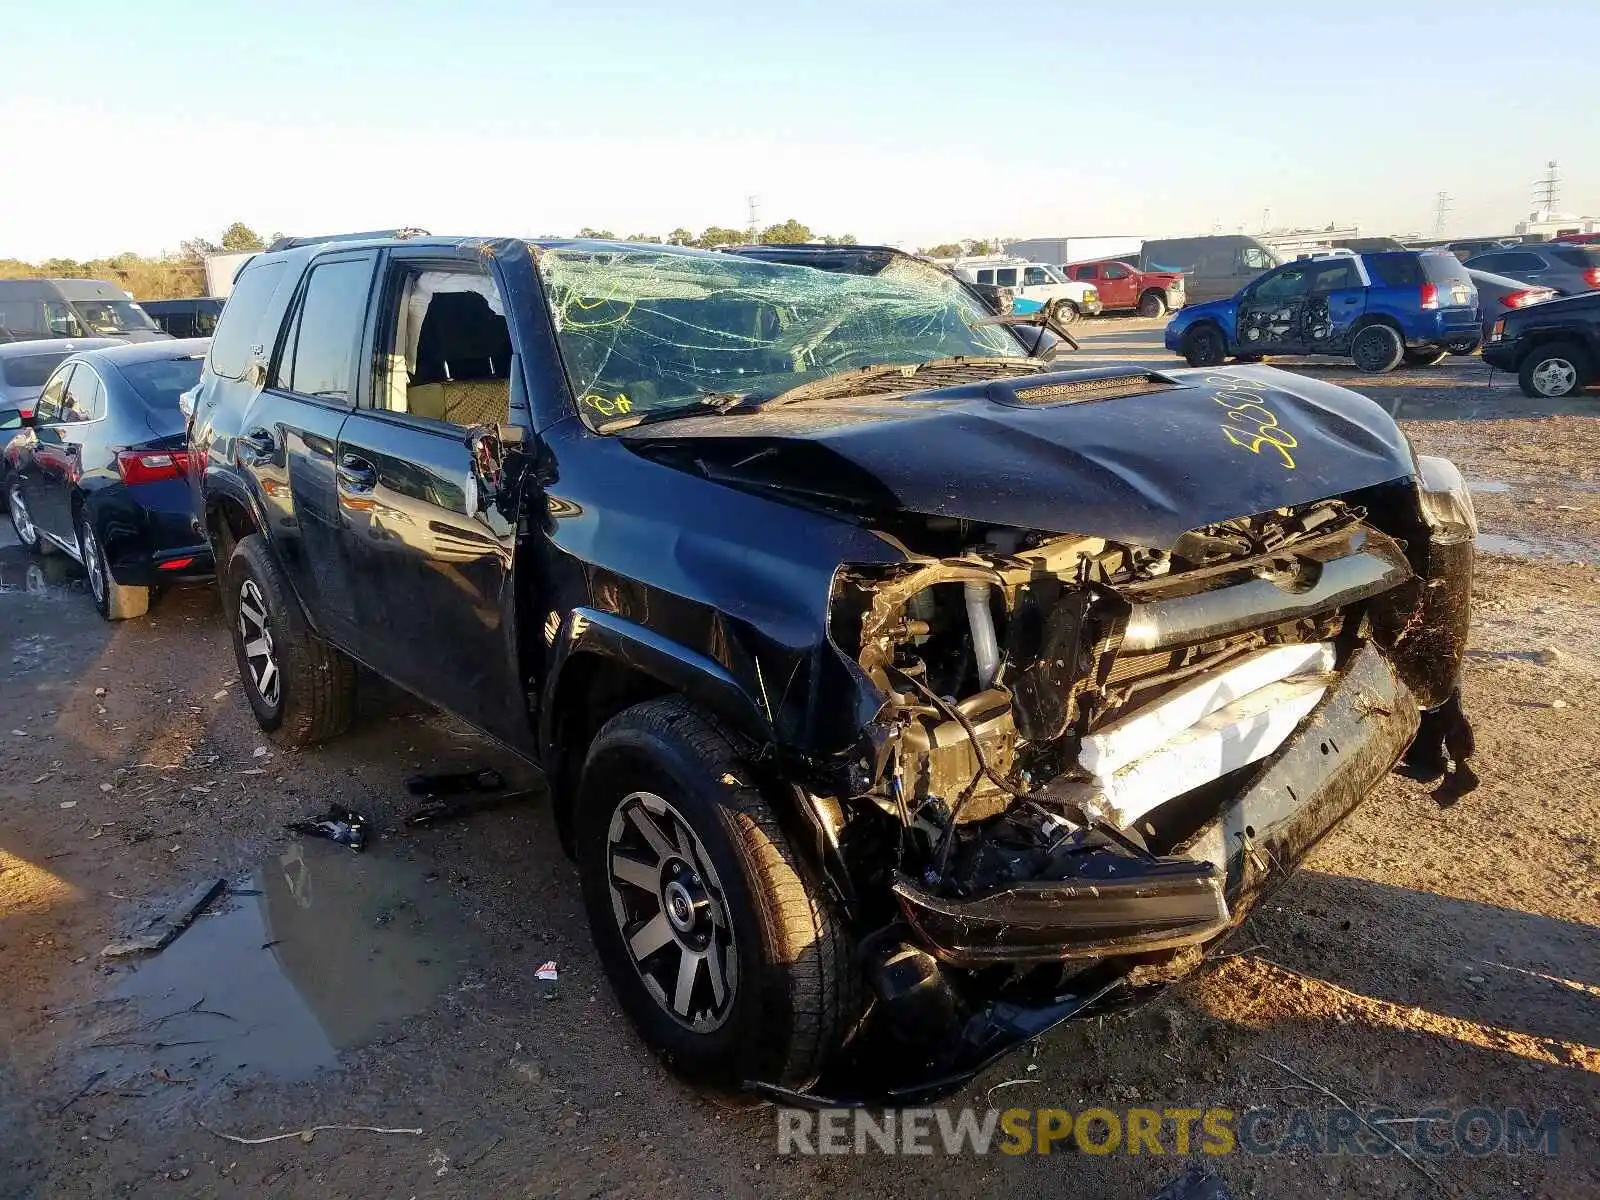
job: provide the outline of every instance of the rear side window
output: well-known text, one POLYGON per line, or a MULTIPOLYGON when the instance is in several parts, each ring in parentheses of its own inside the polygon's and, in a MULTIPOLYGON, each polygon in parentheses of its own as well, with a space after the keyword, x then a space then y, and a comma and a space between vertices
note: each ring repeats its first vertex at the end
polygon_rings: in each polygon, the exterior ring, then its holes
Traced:
POLYGON ((374 259, 365 257, 321 264, 312 270, 302 296, 290 341, 284 348, 277 374, 277 385, 303 395, 338 400, 349 400, 354 390, 356 343, 365 320, 374 259))
POLYGON ((1600 247, 1586 246, 1554 246, 1545 251, 1566 265, 1582 268, 1600 267, 1600 247))
POLYGON ((1370 275, 1384 287, 1420 287, 1426 278, 1418 255, 1403 254, 1380 254, 1367 256, 1365 260, 1370 275))
POLYGON ((1007 268, 1003 269, 997 269, 995 277, 998 286, 1013 287, 1017 285, 1017 270, 1014 268, 1007 268))
POLYGON ((62 423, 72 423, 92 421, 104 415, 105 401, 103 385, 97 373, 91 368, 81 364, 73 372, 58 421, 62 423))
POLYGON ((1430 253, 1419 256, 1422 268, 1428 280, 1438 285, 1471 288, 1473 284, 1462 261, 1452 254, 1436 254, 1430 253))
POLYGON ((210 351, 210 366, 216 375, 232 379, 242 379, 250 365, 252 347, 269 347, 276 332, 261 327, 272 298, 282 279, 287 264, 279 261, 261 264, 248 264, 238 277, 225 306, 210 351))
POLYGON ((981 284, 992 286, 994 285, 994 269, 982 269, 977 272, 977 282, 981 284))
POLYGON ((199 379, 202 363, 200 357, 156 360, 126 365, 121 368, 122 374, 144 402, 152 409, 177 411, 179 395, 194 385, 199 379))
POLYGON ((7 385, 16 388, 37 388, 42 386, 52 370, 68 357, 66 352, 47 354, 38 354, 6 358, 0 365, 0 370, 7 385))
POLYGON ((35 407, 35 418, 38 425, 45 425, 56 423, 60 418, 60 412, 68 381, 75 368, 69 364, 51 377, 41 393, 35 407))

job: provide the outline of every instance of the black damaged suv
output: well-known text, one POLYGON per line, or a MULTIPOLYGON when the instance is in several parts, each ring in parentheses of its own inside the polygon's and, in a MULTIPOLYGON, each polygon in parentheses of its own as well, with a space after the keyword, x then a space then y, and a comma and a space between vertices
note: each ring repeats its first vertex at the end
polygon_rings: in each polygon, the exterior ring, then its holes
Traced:
POLYGON ((617 995, 648 1041, 688 1076, 716 1087, 804 1088, 849 1044, 893 1046, 873 1088, 904 1097, 951 1085, 1028 1036, 1188 971, 1412 747, 1413 765, 1436 776, 1471 753, 1456 690, 1468 619, 1475 518, 1463 479, 1445 459, 1416 458, 1386 413, 1354 392, 1264 367, 1212 371, 1062 370, 948 276, 910 258, 869 276, 656 245, 399 238, 302 246, 255 257, 236 281, 194 400, 191 470, 247 693, 262 728, 295 746, 335 735, 349 723, 358 662, 468 721, 545 767, 560 835, 577 858, 593 937, 617 995))

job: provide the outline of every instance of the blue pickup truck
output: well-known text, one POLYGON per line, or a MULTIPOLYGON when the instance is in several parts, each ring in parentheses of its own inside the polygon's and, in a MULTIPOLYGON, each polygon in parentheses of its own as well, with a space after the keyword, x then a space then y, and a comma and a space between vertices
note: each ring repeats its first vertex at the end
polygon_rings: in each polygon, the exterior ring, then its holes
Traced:
POLYGON ((1266 354, 1348 356, 1364 372, 1387 372, 1404 363, 1413 366, 1433 365, 1449 353, 1471 353, 1480 337, 1477 291, 1461 262, 1449 253, 1404 251, 1363 254, 1340 249, 1299 258, 1263 274, 1230 298, 1184 308, 1165 328, 1165 346, 1196 367, 1216 366, 1229 357, 1254 362, 1266 354))

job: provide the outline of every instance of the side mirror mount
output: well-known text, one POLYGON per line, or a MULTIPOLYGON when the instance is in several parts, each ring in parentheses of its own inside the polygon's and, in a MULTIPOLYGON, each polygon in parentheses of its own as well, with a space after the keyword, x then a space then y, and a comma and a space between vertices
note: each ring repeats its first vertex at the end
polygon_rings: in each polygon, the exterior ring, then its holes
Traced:
POLYGON ((501 427, 493 425, 477 425, 468 430, 465 441, 471 460, 471 479, 474 485, 475 503, 467 506, 475 514, 498 504, 505 491, 505 447, 501 427))

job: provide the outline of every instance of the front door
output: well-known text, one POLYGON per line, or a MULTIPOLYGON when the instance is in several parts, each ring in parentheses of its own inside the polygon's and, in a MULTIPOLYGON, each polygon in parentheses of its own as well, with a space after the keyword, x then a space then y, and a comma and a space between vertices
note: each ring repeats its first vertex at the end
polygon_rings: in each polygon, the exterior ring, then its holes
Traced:
POLYGON ((271 423, 248 422, 241 428, 236 448, 238 459, 254 476, 284 568, 314 628, 344 648, 355 649, 356 603, 346 551, 335 471, 339 431, 356 402, 356 375, 376 260, 374 252, 320 258, 297 291, 266 384, 272 403, 251 405, 248 416, 272 415, 271 423))
POLYGON ((1296 263, 1283 266, 1261 278, 1244 291, 1239 302, 1236 340, 1240 352, 1246 354, 1287 354, 1304 353, 1307 349, 1304 318, 1310 290, 1312 271, 1310 263, 1296 263))
POLYGON ((53 510, 59 507, 59 496, 69 465, 60 431, 66 402, 67 388, 76 365, 68 362, 49 377, 34 406, 34 426, 22 440, 15 468, 20 475, 20 488, 29 522, 40 535, 59 534, 53 510))
POLYGON ((1129 268, 1121 263, 1107 263, 1100 266, 1098 279, 1096 283, 1102 303, 1108 309, 1133 309, 1138 305, 1137 280, 1129 268))
MULTIPOLYGON (((355 652, 373 668, 430 701, 515 745, 529 742, 529 726, 519 680, 512 571, 516 534, 515 509, 495 492, 495 480, 481 471, 475 454, 496 444, 511 422, 511 373, 515 368, 503 303, 492 275, 474 258, 442 257, 438 249, 395 250, 387 256, 375 302, 374 335, 369 343, 371 392, 340 430, 336 467, 337 489, 360 623, 355 652)), ((519 415, 518 433, 530 432, 519 415)))

